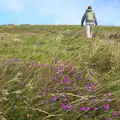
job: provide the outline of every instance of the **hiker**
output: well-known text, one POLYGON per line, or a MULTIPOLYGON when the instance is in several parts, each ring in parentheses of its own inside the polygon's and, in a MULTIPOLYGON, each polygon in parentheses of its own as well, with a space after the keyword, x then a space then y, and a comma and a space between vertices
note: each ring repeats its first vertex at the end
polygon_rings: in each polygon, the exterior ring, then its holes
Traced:
POLYGON ((86 20, 86 32, 87 38, 92 38, 92 27, 96 25, 97 27, 97 20, 94 12, 93 11, 91 6, 88 6, 88 7, 85 12, 82 18, 81 22, 81 26, 83 26, 84 21, 86 20))

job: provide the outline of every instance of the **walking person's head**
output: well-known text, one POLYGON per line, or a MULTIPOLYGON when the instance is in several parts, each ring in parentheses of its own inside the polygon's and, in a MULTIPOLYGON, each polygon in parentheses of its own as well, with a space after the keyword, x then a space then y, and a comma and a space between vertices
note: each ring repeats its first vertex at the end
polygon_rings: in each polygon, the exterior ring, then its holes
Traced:
POLYGON ((88 6, 88 9, 92 9, 92 6, 88 6))

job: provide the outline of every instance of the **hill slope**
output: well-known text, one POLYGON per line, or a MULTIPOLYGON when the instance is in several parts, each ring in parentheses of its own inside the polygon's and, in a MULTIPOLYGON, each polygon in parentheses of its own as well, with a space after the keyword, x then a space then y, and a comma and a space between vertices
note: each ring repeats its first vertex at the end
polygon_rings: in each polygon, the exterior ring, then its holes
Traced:
POLYGON ((85 36, 84 29, 79 26, 29 26, 0 26, 0 94, 0 115, 1 119, 12 120, 52 120, 105 120, 106 118, 120 120, 120 108, 119 103, 120 95, 120 84, 119 86, 120 72, 119 66, 120 64, 120 47, 119 43, 120 35, 119 36, 120 27, 96 27, 94 31, 94 39, 87 39, 85 36))

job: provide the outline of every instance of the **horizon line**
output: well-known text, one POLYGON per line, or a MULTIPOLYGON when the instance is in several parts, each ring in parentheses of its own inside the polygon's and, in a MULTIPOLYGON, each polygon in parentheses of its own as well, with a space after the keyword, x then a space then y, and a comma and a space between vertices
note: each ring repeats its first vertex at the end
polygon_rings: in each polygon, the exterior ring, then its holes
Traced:
MULTIPOLYGON (((29 24, 25 23, 27 24, 23 23, 25 24, 0 24, 0 26, 17 26, 24 25, 28 26, 26 25, 31 26, 35 25, 42 26, 81 26, 81 24, 29 24)), ((116 27, 120 27, 120 26, 110 25, 97 25, 100 26, 107 26, 116 27)))

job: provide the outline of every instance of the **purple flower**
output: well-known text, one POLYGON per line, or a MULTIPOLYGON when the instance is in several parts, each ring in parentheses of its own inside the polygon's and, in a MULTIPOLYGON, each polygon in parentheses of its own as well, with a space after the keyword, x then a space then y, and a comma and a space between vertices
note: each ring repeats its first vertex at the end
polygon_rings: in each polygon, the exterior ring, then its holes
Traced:
POLYGON ((82 111, 89 111, 90 109, 90 107, 83 107, 79 109, 82 111))
POLYGON ((95 92, 96 90, 96 86, 95 85, 91 83, 88 87, 86 84, 85 89, 89 90, 87 91, 92 91, 92 87, 93 88, 95 92))
POLYGON ((90 87, 96 86, 92 83, 91 82, 90 87))
POLYGON ((70 109, 68 110, 72 109, 72 105, 68 104, 69 105, 61 104, 62 109, 70 109))
POLYGON ((71 80, 69 78, 65 77, 63 77, 63 80, 59 83, 64 84, 71 84, 71 80))
POLYGON ((68 79, 69 78, 65 77, 63 79, 63 83, 66 83, 68 79))
POLYGON ((10 64, 13 64, 15 62, 15 58, 10 58, 9 61, 10 64))
POLYGON ((72 72, 73 76, 76 72, 74 69, 72 72))
POLYGON ((89 76, 88 81, 91 81, 91 78, 89 76))
POLYGON ((109 103, 108 105, 107 103, 104 107, 105 109, 109 109, 110 107, 109 103))
POLYGON ((69 78, 67 82, 69 83, 67 84, 71 84, 71 80, 69 78))
POLYGON ((95 107, 94 110, 95 111, 99 109, 95 107))
POLYGON ((79 90, 77 94, 80 96, 81 94, 81 92, 79 90))
POLYGON ((39 89, 42 90, 42 88, 39 89))
POLYGON ((43 92, 40 94, 45 95, 46 95, 46 92, 43 92))
POLYGON ((114 116, 118 117, 117 116, 119 115, 117 111, 115 114, 114 112, 114 116))
POLYGON ((85 109, 85 107, 80 108, 81 111, 84 111, 85 109))
POLYGON ((21 82, 20 85, 23 86, 24 86, 24 82, 21 82))
POLYGON ((51 90, 49 89, 51 88, 46 88, 47 91, 51 90))
POLYGON ((63 105, 62 103, 61 106, 64 110, 65 106, 64 103, 63 105))
POLYGON ((72 90, 74 88, 70 87, 69 86, 69 90, 72 90))
POLYGON ((89 86, 85 86, 85 90, 86 88, 89 92, 91 87, 89 86))
POLYGON ((58 80, 57 79, 57 77, 55 76, 51 79, 54 81, 58 80))
POLYGON ((90 107, 86 107, 85 110, 88 111, 90 110, 90 107))
POLYGON ((72 104, 71 106, 70 104, 66 106, 68 110, 69 109, 72 109, 72 104))
POLYGON ((44 104, 44 101, 42 99, 41 104, 44 104))
POLYGON ((56 70, 57 72, 62 69, 59 67, 57 67, 56 70))
POLYGON ((93 102, 96 102, 98 100, 95 98, 94 97, 93 102))
POLYGON ((59 75, 63 75, 64 70, 62 70, 58 72, 59 75))
POLYGON ((107 99, 106 102, 110 102, 110 99, 107 99))
POLYGON ((61 91, 59 90, 55 90, 56 93, 57 91, 57 93, 61 91))
POLYGON ((69 98, 64 98, 64 101, 67 101, 68 99, 69 98))
POLYGON ((57 97, 55 96, 51 99, 54 101, 58 100, 57 99, 57 97))

